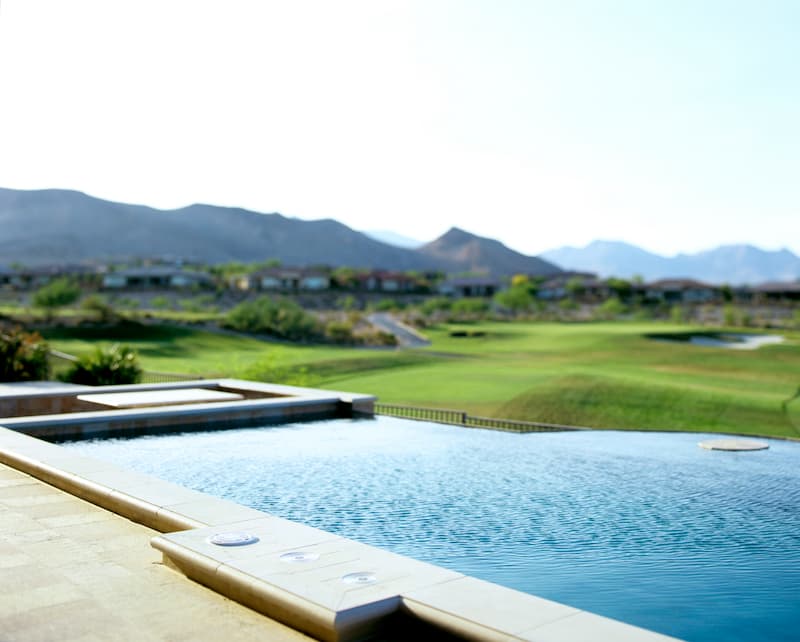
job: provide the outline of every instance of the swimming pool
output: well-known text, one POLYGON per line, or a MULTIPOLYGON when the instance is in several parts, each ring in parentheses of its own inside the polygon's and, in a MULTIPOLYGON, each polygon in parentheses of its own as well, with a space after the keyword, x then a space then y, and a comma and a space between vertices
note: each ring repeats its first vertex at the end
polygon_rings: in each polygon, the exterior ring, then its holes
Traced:
POLYGON ((149 436, 126 440, 72 442, 62 445, 237 502, 510 587, 692 641, 733 640, 795 640, 800 626, 800 444, 770 441, 770 450, 746 453, 713 452, 696 447, 706 435, 680 433, 574 432, 519 435, 379 417, 375 420, 339 420, 221 431, 149 436))

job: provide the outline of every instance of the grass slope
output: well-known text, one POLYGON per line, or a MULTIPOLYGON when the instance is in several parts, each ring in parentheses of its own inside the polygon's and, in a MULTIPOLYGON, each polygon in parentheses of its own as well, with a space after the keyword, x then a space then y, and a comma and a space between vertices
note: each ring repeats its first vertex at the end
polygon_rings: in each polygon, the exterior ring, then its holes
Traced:
POLYGON ((431 348, 412 351, 363 350, 326 346, 302 346, 268 343, 245 337, 166 326, 132 329, 128 338, 115 333, 99 336, 92 330, 56 330, 44 333, 57 349, 80 354, 98 342, 124 341, 139 351, 145 369, 266 379, 278 377, 312 385, 375 394, 384 402, 464 409, 475 414, 606 428, 709 431, 763 435, 800 436, 800 399, 790 405, 790 418, 781 411, 781 402, 791 396, 800 384, 800 335, 786 332, 787 342, 747 352, 655 341, 645 336, 652 333, 684 333, 692 328, 653 323, 546 324, 481 323, 468 328, 485 332, 484 336, 463 338, 450 337, 450 326, 430 330, 431 348))

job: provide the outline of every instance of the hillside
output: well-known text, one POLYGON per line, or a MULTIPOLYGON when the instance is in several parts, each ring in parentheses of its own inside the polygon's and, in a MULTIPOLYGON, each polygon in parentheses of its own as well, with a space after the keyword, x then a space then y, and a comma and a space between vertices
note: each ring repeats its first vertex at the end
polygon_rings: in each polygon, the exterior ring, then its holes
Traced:
POLYGON ((534 275, 550 275, 562 271, 556 265, 536 257, 527 256, 512 250, 496 240, 480 237, 455 227, 453 227, 441 237, 419 248, 418 252, 431 260, 443 260, 461 266, 463 271, 480 273, 485 272, 509 275, 520 273, 534 275))
POLYGON ((595 272, 602 276, 613 276, 630 278, 637 274, 648 280, 670 277, 685 277, 713 283, 750 284, 772 281, 791 281, 800 278, 800 258, 785 249, 778 251, 767 251, 748 245, 729 245, 694 254, 678 254, 672 258, 648 252, 630 244, 614 241, 595 241, 583 248, 565 247, 544 252, 541 256, 565 269, 595 272))
POLYGON ((558 269, 532 257, 525 257, 493 241, 465 234, 475 251, 463 253, 458 246, 442 247, 440 251, 413 250, 383 243, 331 219, 308 221, 241 209, 198 204, 175 210, 160 210, 144 206, 110 202, 70 190, 47 190, 25 191, 0 188, 0 264, 20 263, 28 265, 142 258, 179 259, 213 264, 230 261, 250 262, 278 258, 284 265, 323 265, 405 270, 441 270, 449 272, 472 271, 477 264, 484 270, 497 275, 514 273, 526 265, 551 272, 558 269))

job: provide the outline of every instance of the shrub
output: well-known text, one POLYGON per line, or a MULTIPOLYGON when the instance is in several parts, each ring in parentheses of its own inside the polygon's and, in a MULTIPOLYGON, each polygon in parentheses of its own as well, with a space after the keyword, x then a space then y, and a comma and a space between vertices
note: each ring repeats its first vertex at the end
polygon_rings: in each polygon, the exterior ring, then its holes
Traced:
POLYGON ((627 313, 628 309, 617 296, 609 298, 597 307, 595 311, 597 317, 601 319, 611 320, 619 317, 627 313))
POLYGON ((82 309, 95 315, 100 322, 109 322, 115 318, 116 314, 112 306, 101 296, 94 294, 83 300, 81 304, 82 309))
POLYGON ((674 323, 686 323, 688 319, 688 315, 686 310, 682 306, 678 305, 673 305, 670 309, 670 320, 674 323))
POLYGON ((457 300, 452 304, 451 311, 455 316, 464 317, 481 316, 488 312, 490 306, 488 301, 481 299, 462 298, 457 300))
POLYGON ((142 371, 139 366, 136 353, 128 347, 115 344, 107 348, 96 348, 94 352, 80 358, 61 378, 65 382, 87 385, 112 385, 137 383, 141 379, 142 371))
POLYGON ((341 310, 348 311, 354 310, 358 308, 358 303, 355 298, 351 295, 346 295, 348 296, 341 297, 336 300, 336 307, 341 310))
POLYGON ((438 311, 444 311, 449 310, 452 304, 451 300, 445 297, 436 297, 425 300, 419 309, 423 314, 428 315, 432 314, 438 311))
POLYGON ((265 295, 254 300, 241 303, 229 312, 225 323, 233 329, 244 332, 264 333, 291 340, 310 340, 316 338, 320 335, 320 329, 317 320, 294 302, 287 300, 273 300, 265 295))
POLYGON ((396 311, 402 309, 402 304, 390 298, 385 298, 380 300, 373 306, 376 311, 396 311))
POLYGON ((342 344, 351 344, 355 342, 355 338, 353 334, 353 326, 349 322, 343 321, 330 321, 325 327, 325 335, 327 339, 335 343, 342 344))
POLYGON ((62 277, 54 280, 48 284, 42 287, 35 292, 32 299, 34 306, 47 309, 49 313, 56 308, 72 304, 80 297, 81 293, 80 287, 75 283, 66 277, 62 277))
POLYGON ((499 292, 495 295, 494 302, 498 305, 515 313, 523 312, 529 310, 533 304, 534 299, 525 283, 521 285, 515 285, 508 289, 499 292))
POLYGON ((0 381, 6 382, 40 380, 46 380, 49 375, 49 366, 48 359, 49 347, 42 337, 37 333, 28 333, 19 328, 8 330, 0 330, 0 381))

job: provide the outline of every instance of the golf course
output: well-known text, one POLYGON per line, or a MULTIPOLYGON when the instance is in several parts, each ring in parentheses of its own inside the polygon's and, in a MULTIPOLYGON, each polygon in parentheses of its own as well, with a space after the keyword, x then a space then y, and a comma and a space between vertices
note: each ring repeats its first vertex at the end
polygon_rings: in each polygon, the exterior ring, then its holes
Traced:
MULTIPOLYGON (((53 348, 80 356, 97 346, 122 342, 137 351, 144 370, 214 377, 224 376, 274 381, 378 395, 381 402, 463 410, 478 415, 608 429, 681 430, 800 438, 800 399, 792 399, 800 385, 800 332, 777 330, 784 341, 750 350, 698 345, 686 340, 691 334, 715 335, 709 328, 654 322, 563 323, 483 322, 471 324, 438 326, 424 330, 432 345, 414 350, 371 349, 272 342, 233 333, 221 333, 174 325, 123 325, 107 328, 53 328, 42 332, 53 348)), ((720 327, 719 333, 738 331, 720 327)))

